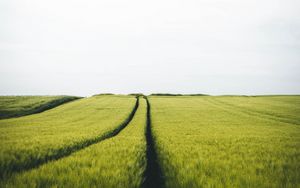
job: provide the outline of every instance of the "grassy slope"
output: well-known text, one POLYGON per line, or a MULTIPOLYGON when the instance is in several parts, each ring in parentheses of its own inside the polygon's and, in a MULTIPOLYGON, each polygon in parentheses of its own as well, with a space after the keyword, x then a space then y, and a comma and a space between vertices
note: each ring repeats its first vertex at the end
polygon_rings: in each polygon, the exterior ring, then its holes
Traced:
MULTIPOLYGON (((260 117, 246 112, 238 108, 214 102, 215 97, 150 97, 150 102, 152 106, 152 121, 153 129, 160 161, 165 177, 167 187, 280 187, 295 187, 300 186, 300 127, 297 125, 260 117)), ((298 114, 298 108, 295 104, 300 99, 296 97, 291 98, 287 97, 274 100, 267 98, 260 98, 254 99, 248 103, 267 103, 264 105, 258 106, 259 110, 280 114, 286 118, 293 120, 298 114), (284 106, 283 110, 274 106, 284 106), (290 114, 285 117, 285 113, 290 114)), ((222 99, 229 103, 234 101, 243 99, 231 97, 232 98, 222 99)))
POLYGON ((0 96, 0 119, 22 116, 40 112, 50 109, 67 102, 77 99, 79 99, 79 97, 69 96, 0 96))
POLYGON ((145 151, 146 147, 145 138, 146 114, 146 104, 144 99, 140 99, 140 105, 133 119, 127 127, 117 136, 86 148, 67 157, 61 160, 49 163, 38 168, 15 176, 6 182, 8 187, 14 187, 18 186, 27 187, 57 187, 115 187, 140 187, 140 185, 143 180, 143 172, 145 168, 145 151))
POLYGON ((45 161, 48 157, 59 155, 72 149, 74 150, 74 146, 79 146, 84 143, 88 139, 93 139, 98 138, 115 129, 126 119, 132 110, 136 100, 134 97, 120 96, 100 96, 96 97, 87 98, 70 103, 42 113, 23 117, 3 120, 0 121, 0 163, 1 175, 22 169, 30 168, 38 163, 45 161))

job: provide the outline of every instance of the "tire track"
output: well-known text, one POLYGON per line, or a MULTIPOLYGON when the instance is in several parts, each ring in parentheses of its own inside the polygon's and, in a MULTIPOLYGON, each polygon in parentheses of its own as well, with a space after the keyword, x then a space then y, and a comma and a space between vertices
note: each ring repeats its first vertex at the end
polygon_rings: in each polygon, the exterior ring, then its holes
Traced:
POLYGON ((164 182, 161 169, 158 163, 157 155, 157 151, 155 149, 155 144, 152 133, 151 126, 151 109, 149 101, 146 96, 145 98, 147 103, 147 116, 146 137, 146 142, 147 146, 146 151, 146 161, 147 159, 146 168, 144 174, 144 182, 142 183, 142 187, 145 188, 160 188, 164 187, 164 182))
POLYGON ((55 161, 68 156, 76 152, 94 144, 96 144, 102 141, 113 137, 117 135, 130 123, 134 116, 139 106, 139 97, 136 97, 136 101, 135 105, 133 109, 129 115, 117 128, 95 138, 90 139, 62 148, 51 152, 54 152, 54 154, 43 158, 31 161, 28 163, 24 165, 18 166, 12 166, 11 171, 4 171, 4 173, 1 169, 0 179, 2 179, 6 178, 15 173, 19 173, 33 169, 50 162, 55 161))

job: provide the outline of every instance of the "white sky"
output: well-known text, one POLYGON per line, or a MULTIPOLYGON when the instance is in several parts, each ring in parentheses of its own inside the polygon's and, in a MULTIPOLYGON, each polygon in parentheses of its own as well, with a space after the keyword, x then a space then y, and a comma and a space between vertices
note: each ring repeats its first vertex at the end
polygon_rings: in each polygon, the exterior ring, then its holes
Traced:
POLYGON ((149 1, 139 0, 91 0, 87 1, 63 0, 42 1, 38 0, 0 0, 0 95, 41 94, 68 94, 85 96, 105 92, 124 93, 141 92, 148 93, 159 92, 182 93, 234 94, 300 94, 300 0, 153 0, 149 1))

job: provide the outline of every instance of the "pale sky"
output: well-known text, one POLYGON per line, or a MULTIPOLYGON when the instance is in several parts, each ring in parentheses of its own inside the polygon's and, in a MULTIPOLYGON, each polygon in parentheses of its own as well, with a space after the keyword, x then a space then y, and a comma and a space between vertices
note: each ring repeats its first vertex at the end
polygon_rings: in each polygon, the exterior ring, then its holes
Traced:
POLYGON ((33 0, 0 0, 0 95, 47 95, 62 94, 88 96, 93 94, 106 92, 121 93, 143 92, 147 94, 159 92, 164 93, 204 93, 216 95, 225 94, 300 94, 300 0, 153 0, 149 1, 139 0, 80 0, 53 0, 49 1, 33 0))

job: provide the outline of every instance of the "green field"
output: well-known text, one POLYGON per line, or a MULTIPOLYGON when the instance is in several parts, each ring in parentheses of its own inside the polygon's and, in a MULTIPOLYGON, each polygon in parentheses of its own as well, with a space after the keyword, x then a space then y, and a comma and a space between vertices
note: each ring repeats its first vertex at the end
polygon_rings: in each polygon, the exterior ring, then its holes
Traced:
POLYGON ((300 187, 300 96, 169 96, 157 95, 148 97, 148 102, 142 97, 115 95, 98 95, 71 102, 41 113, 22 117, 0 120, 0 166, 1 172, 0 187, 166 187, 170 188, 183 187, 300 187))
POLYGON ((5 176, 15 171, 20 171, 32 168, 48 161, 59 158, 81 148, 103 139, 110 134, 124 122, 131 112, 135 104, 136 99, 134 97, 114 96, 101 96, 82 99, 58 107, 43 113, 27 116, 20 118, 14 118, 0 121, 0 160, 1 176, 5 176))
POLYGON ((299 123, 300 97, 286 97, 281 97, 151 97, 153 128, 160 162, 167 187, 284 187, 296 187, 300 185, 300 127, 299 123))
POLYGON ((128 126, 118 136, 93 145, 73 154, 70 156, 52 163, 49 163, 38 168, 16 176, 10 179, 7 187, 13 187, 17 186, 32 187, 56 186, 63 185, 69 187, 139 187, 143 180, 143 174, 145 167, 145 151, 146 147, 145 140, 146 112, 146 104, 144 99, 141 99, 139 107, 134 117, 128 126))
POLYGON ((79 97, 69 96, 0 96, 0 119, 23 116, 36 113, 45 111, 46 110, 53 108, 64 103, 78 99, 79 99, 79 97))

